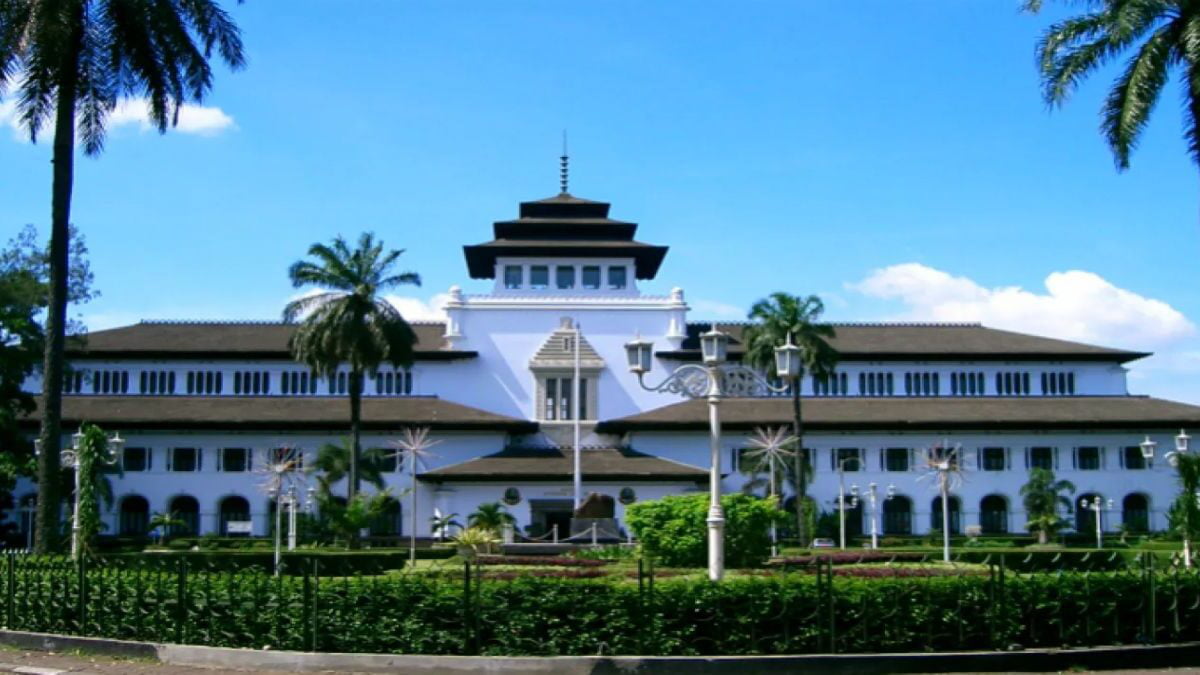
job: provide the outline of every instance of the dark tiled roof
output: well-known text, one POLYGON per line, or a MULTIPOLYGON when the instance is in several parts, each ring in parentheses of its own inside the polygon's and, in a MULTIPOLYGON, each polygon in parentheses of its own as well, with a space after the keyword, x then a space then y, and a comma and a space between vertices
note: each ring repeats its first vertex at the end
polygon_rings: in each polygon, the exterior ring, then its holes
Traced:
MULTIPOLYGON (((882 323, 876 324, 832 323, 837 336, 829 342, 839 353, 842 360, 905 360, 950 361, 984 358, 1016 360, 1103 360, 1125 362, 1145 357, 1148 353, 1116 349, 990 328, 977 324, 924 324, 882 323)), ((679 351, 658 353, 663 356, 695 361, 699 356, 699 335, 710 329, 711 322, 697 322, 688 324, 688 335, 679 351)), ((747 323, 717 322, 717 328, 730 336, 729 353, 732 358, 740 358, 745 349, 741 339, 747 323)))
MULTIPOLYGON (((229 358, 291 358, 287 343, 298 326, 276 322, 232 322, 144 321, 133 325, 89 333, 83 343, 68 343, 68 353, 77 357, 104 357, 229 358)), ((415 349, 417 360, 433 360, 475 357, 475 352, 449 350, 442 336, 445 328, 444 323, 412 323, 418 339, 415 349)))
MULTIPOLYGON (((988 397, 890 398, 804 398, 801 406, 805 430, 848 430, 873 429, 893 431, 959 429, 1032 429, 1053 428, 1086 429, 1101 428, 1144 428, 1169 429, 1200 426, 1200 407, 1177 402, 1138 396, 1108 397, 1033 397, 1011 398, 988 397)), ((608 433, 631 431, 699 430, 708 428, 708 408, 705 400, 691 400, 630 416, 602 422, 597 426, 597 432, 608 433)), ((791 398, 779 398, 725 399, 720 405, 721 422, 724 428, 747 429, 762 425, 786 425, 792 422, 791 398)))
MULTIPOLYGON (((498 453, 430 471, 419 475, 420 480, 432 482, 461 481, 564 480, 573 476, 573 452, 569 449, 545 448, 508 448, 498 453)), ((581 469, 585 480, 655 481, 660 480, 681 480, 707 482, 708 472, 703 469, 627 449, 605 448, 586 448, 581 451, 581 469)))
MULTIPOLYGON (((65 396, 63 400, 63 425, 74 426, 86 420, 110 429, 218 429, 234 431, 244 429, 294 429, 349 430, 349 403, 347 397, 133 396, 65 396)), ((484 430, 531 432, 537 429, 536 423, 493 413, 432 397, 364 397, 362 404, 363 428, 392 430, 411 425, 429 426, 435 429, 484 430)), ((24 419, 28 423, 35 422, 40 416, 36 412, 24 419)))

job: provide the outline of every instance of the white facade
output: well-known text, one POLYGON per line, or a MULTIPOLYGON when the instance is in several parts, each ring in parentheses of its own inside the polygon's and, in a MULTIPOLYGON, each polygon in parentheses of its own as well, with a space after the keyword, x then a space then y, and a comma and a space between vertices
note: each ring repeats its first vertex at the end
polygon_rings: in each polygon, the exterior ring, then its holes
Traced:
MULTIPOLYGON (((708 438, 702 424, 621 430, 620 420, 680 402, 674 395, 646 391, 627 370, 624 344, 636 336, 652 341, 657 354, 650 382, 695 356, 694 334, 709 324, 691 323, 683 290, 659 297, 640 294, 636 279, 654 275, 665 251, 632 241, 633 224, 607 220, 607 205, 562 196, 522 205, 522 216, 491 244, 473 247, 485 253, 470 264, 495 280, 491 294, 472 296, 453 286, 444 323, 425 326, 417 362, 409 369, 385 369, 387 379, 367 381, 365 397, 386 400, 363 438, 363 447, 389 447, 404 426, 437 423, 435 456, 423 467, 415 496, 417 536, 430 536, 430 517, 457 512, 462 520, 481 503, 500 501, 514 487, 521 497, 508 507, 524 530, 572 497, 570 475, 455 478, 432 473, 517 447, 569 446, 572 427, 561 372, 538 368, 530 360, 563 325, 575 326, 600 361, 585 369, 584 446, 630 449, 679 463, 699 474, 708 469, 708 438), (391 402, 426 399, 474 408, 453 410, 454 419, 387 415, 391 402), (481 411, 512 420, 491 428, 471 416, 481 411)), ((1029 399, 1030 423, 982 421, 977 429, 928 421, 917 427, 898 419, 895 429, 860 429, 854 421, 818 420, 803 442, 813 452, 815 471, 810 493, 823 511, 834 510, 839 484, 894 486, 897 494, 910 500, 906 516, 895 514, 904 499, 890 501, 879 521, 886 532, 921 534, 931 530, 933 489, 920 470, 920 450, 939 443, 961 444, 967 454, 965 481, 954 493, 960 501, 958 531, 977 524, 992 532, 1024 532, 1020 493, 1031 463, 1048 456, 1057 474, 1078 486, 1076 497, 1096 493, 1116 506, 1101 522, 1110 532, 1132 518, 1153 530, 1166 527, 1165 512, 1176 491, 1173 474, 1161 458, 1181 424, 1200 424, 1200 408, 1128 395, 1124 363, 1143 355, 966 326, 837 325, 842 359, 832 380, 803 379, 804 400, 924 399, 923 407, 935 411, 948 400, 1029 399), (1098 419, 1086 414, 1049 420, 1034 414, 1041 404, 1064 399, 1091 399, 1119 412, 1127 400, 1131 411, 1098 419), (1125 465, 1126 448, 1136 446, 1147 434, 1159 443, 1160 457, 1145 468, 1125 465), (852 448, 862 453, 861 470, 838 475, 833 456, 852 448)), ((67 425, 85 418, 126 437, 128 448, 147 448, 149 461, 112 478, 116 502, 106 516, 109 533, 133 533, 142 513, 173 511, 180 496, 195 498, 199 533, 222 532, 222 504, 229 497, 244 499, 256 534, 266 533, 270 504, 257 471, 274 447, 298 448, 310 459, 322 444, 343 440, 349 424, 292 424, 277 417, 210 419, 196 425, 139 417, 139 408, 150 399, 170 399, 171 413, 184 420, 216 399, 237 398, 285 412, 299 399, 345 399, 344 385, 324 380, 312 383, 308 371, 288 358, 284 342, 269 342, 277 324, 143 324, 92 334, 87 351, 73 355, 65 405, 67 425), (217 460, 225 448, 246 448, 252 457, 248 470, 231 471, 217 460), (198 461, 181 469, 168 461, 177 448, 194 448, 198 461), (260 338, 267 347, 243 350, 238 340, 260 338)), ((644 500, 705 488, 703 478, 627 476, 617 472, 583 477, 585 491, 644 500)), ((722 490, 739 491, 748 478, 733 465, 752 424, 731 425, 722 439, 722 490)), ((387 486, 399 495, 410 483, 412 466, 386 473, 387 486)), ((392 534, 409 534, 413 494, 406 494, 392 534)), ((24 482, 15 491, 19 503, 34 491, 24 482)), ((803 286, 803 280, 781 280, 780 286, 803 286)))

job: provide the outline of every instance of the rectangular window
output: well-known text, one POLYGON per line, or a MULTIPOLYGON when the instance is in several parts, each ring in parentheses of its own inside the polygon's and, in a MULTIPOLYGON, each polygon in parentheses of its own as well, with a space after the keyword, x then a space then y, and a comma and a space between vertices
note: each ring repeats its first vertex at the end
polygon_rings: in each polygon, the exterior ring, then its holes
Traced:
POLYGON ((596 266, 583 266, 581 276, 581 285, 583 289, 596 290, 600 288, 600 267, 596 266))
POLYGON ((558 378, 548 378, 545 383, 544 419, 549 420, 553 420, 557 419, 558 382, 558 378))
POLYGON ((1123 460, 1124 468, 1132 470, 1142 470, 1147 468, 1147 464, 1146 460, 1142 454, 1140 446, 1128 446, 1123 449, 1123 460))
POLYGON ((626 288, 627 284, 627 272, 625 267, 621 266, 608 266, 608 288, 611 290, 622 290, 626 288))
POLYGON ((173 472, 194 472, 199 470, 199 450, 196 448, 171 448, 169 456, 170 463, 169 470, 173 472))
POLYGON ((148 471, 150 467, 150 449, 142 447, 125 447, 122 453, 122 469, 127 472, 135 472, 148 471))
POLYGON ((909 470, 909 450, 906 448, 887 448, 885 451, 885 469, 890 472, 903 472, 909 470))
POLYGON ((535 265, 530 267, 530 288, 537 290, 543 290, 549 288, 549 270, 548 266, 542 265, 535 265))
POLYGON ((855 472, 860 471, 860 454, 858 448, 839 448, 834 451, 833 471, 838 471, 840 466, 842 471, 847 472, 855 472))
POLYGON ((224 472, 245 472, 249 470, 249 451, 244 448, 223 448, 220 452, 220 470, 224 472))
POLYGON ((1003 471, 1006 467, 1006 448, 1000 447, 986 447, 981 449, 981 468, 985 471, 1003 471))
POLYGON ((556 288, 564 290, 575 288, 575 268, 570 266, 556 266, 556 288))
MULTIPOLYGON (((544 400, 541 419, 566 421, 574 419, 573 400, 574 387, 573 378, 569 377, 548 377, 543 382, 544 400)), ((585 377, 580 379, 580 395, 579 406, 581 419, 589 419, 588 398, 589 380, 585 377)))
POLYGON ((522 287, 523 281, 523 267, 516 265, 506 265, 504 268, 504 281, 506 289, 518 289, 522 287))
POLYGON ((1032 447, 1029 451, 1029 469, 1037 468, 1049 470, 1054 470, 1054 448, 1050 447, 1032 447))
POLYGON ((1099 447, 1092 447, 1077 447, 1076 464, 1077 469, 1082 470, 1101 470, 1101 455, 1099 447))

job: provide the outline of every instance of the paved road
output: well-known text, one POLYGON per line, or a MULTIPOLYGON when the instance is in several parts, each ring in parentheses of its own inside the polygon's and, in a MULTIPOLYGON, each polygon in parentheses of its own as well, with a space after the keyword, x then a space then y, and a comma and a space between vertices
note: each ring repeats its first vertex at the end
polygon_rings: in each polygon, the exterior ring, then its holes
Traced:
MULTIPOLYGON (((185 666, 166 665, 148 661, 109 658, 109 657, 22 651, 9 648, 0 648, 0 673, 22 673, 26 675, 136 675, 212 675, 218 673, 249 675, 284 675, 284 671, 211 669, 185 666)), ((1154 675, 1159 674, 1182 675, 1200 675, 1200 668, 1178 668, 1180 669, 1103 671, 1107 675, 1154 675)), ((971 673, 958 673, 949 675, 979 675, 971 673)), ((1004 675, 991 672, 989 675, 1004 675)))

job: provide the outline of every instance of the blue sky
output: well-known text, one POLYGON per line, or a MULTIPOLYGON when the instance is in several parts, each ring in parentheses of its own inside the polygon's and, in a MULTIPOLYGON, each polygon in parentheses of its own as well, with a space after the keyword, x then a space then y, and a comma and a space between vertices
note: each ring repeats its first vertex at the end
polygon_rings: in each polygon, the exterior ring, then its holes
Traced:
MULTIPOLYGON (((105 155, 78 163, 73 221, 87 234, 101 298, 78 310, 94 330, 146 318, 275 318, 292 291, 285 270, 313 242, 370 229, 406 252, 404 260, 425 282, 403 306, 416 315, 453 283, 483 293, 488 283, 467 281, 460 246, 489 239, 491 221, 515 216, 517 202, 555 194, 561 130, 570 130, 573 194, 613 202, 612 216, 641 223, 639 239, 672 246, 658 279, 643 288, 650 293, 685 287, 696 318, 741 316, 754 300, 774 290, 822 295, 832 320, 981 320, 986 324, 1159 353, 1134 369, 1131 390, 1200 403, 1200 295, 1190 273, 1200 251, 1196 170, 1184 152, 1175 84, 1163 99, 1128 172, 1118 174, 1096 129, 1100 102, 1113 72, 1100 72, 1060 111, 1042 104, 1033 59, 1034 40, 1055 14, 1021 14, 1016 0, 793 3, 644 2, 395 2, 391 0, 250 2, 229 8, 244 29, 250 67, 238 73, 220 72, 206 108, 186 111, 181 129, 161 136, 141 126, 136 102, 115 117, 105 155)), ((45 232, 49 211, 49 146, 17 138, 0 101, 0 235, 32 222, 45 232)))

